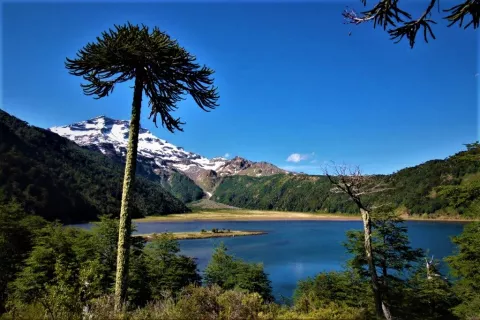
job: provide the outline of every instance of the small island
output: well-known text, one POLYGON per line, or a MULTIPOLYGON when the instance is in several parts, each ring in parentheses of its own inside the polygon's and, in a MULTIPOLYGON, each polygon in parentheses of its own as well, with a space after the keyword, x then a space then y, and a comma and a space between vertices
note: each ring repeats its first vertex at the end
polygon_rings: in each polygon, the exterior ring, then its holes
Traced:
MULTIPOLYGON (((214 229, 207 231, 207 230, 184 232, 170 232, 176 240, 201 239, 211 238, 230 237, 246 236, 263 235, 268 233, 264 231, 247 231, 224 229, 218 229, 214 228, 214 229)), ((138 234, 133 236, 142 237, 148 241, 157 235, 163 234, 161 233, 153 233, 149 234, 138 234)))

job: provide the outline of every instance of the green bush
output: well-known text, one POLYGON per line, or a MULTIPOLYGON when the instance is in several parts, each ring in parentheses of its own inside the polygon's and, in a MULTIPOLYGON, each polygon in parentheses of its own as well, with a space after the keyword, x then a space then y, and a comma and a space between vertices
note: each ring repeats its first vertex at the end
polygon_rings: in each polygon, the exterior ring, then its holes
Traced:
POLYGON ((263 265, 244 262, 244 261, 227 254, 227 248, 222 242, 214 251, 211 259, 204 272, 204 278, 207 285, 211 285, 215 284, 226 290, 237 288, 245 290, 251 293, 258 292, 265 301, 273 301, 271 283, 267 275, 264 271, 263 265))

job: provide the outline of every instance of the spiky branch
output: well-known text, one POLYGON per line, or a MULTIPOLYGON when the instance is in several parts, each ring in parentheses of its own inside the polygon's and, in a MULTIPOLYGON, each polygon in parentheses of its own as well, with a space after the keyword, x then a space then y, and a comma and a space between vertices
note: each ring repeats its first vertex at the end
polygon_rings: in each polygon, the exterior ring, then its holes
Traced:
MULTIPOLYGON (((435 4, 439 5, 439 0, 430 0, 423 13, 418 18, 413 19, 411 14, 403 10, 399 6, 400 0, 381 0, 371 9, 358 13, 352 9, 345 9, 342 14, 347 24, 353 24, 357 25, 371 21, 374 22, 374 29, 377 25, 381 25, 389 34, 392 40, 396 43, 400 42, 404 37, 408 40, 411 48, 414 47, 418 31, 423 30, 424 41, 428 43, 429 38, 436 39, 432 29, 432 25, 437 23, 430 17, 435 4)), ((456 24, 462 27, 465 19, 471 19, 464 25, 464 30, 472 25, 475 30, 480 24, 480 0, 467 0, 462 3, 444 10, 450 14, 442 18, 450 22, 448 28, 456 24)), ((366 0, 361 0, 362 4, 366 7, 366 0)))

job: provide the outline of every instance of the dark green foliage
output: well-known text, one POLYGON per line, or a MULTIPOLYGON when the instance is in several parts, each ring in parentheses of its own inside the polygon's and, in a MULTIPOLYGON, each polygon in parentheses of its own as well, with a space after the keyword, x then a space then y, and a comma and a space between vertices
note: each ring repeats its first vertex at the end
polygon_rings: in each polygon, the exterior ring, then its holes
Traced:
POLYGON ((269 279, 264 271, 262 264, 254 264, 245 262, 228 254, 226 247, 222 242, 215 250, 209 263, 204 272, 204 279, 207 285, 211 285, 215 284, 226 290, 237 288, 245 290, 249 292, 255 292, 261 295, 265 301, 273 301, 273 298, 269 279))
POLYGON ((352 271, 343 271, 341 272, 330 272, 320 273, 315 277, 300 281, 297 285, 294 295, 294 305, 296 309, 302 312, 307 312, 327 306, 332 303, 334 303, 366 310, 373 312, 374 306, 373 297, 371 294, 369 284, 352 271))
MULTIPOLYGON (((372 213, 372 242, 374 262, 377 267, 380 280, 387 286, 389 281, 393 281, 397 280, 402 276, 418 262, 425 255, 421 249, 415 249, 411 248, 408 238, 407 231, 404 221, 386 207, 382 207, 372 213)), ((348 253, 354 257, 347 263, 362 276, 368 277, 367 262, 365 255, 364 242, 364 231, 347 231, 347 240, 344 245, 348 253)))
POLYGON ((185 287, 189 284, 200 284, 201 279, 198 273, 196 261, 191 258, 181 255, 177 255, 180 251, 179 243, 174 238, 172 234, 163 234, 155 236, 152 241, 148 243, 144 250, 144 256, 148 277, 148 285, 150 289, 152 298, 157 299, 161 299, 165 291, 173 295, 179 292, 181 288, 185 287))
MULTIPOLYGON (((90 304, 95 299, 112 292, 115 279, 117 242, 118 238, 118 221, 102 216, 91 231, 47 223, 43 228, 39 228, 34 239, 34 245, 25 262, 11 259, 14 265, 10 267, 20 271, 15 278, 12 272, 8 272, 10 284, 8 292, 4 290, 2 297, 9 302, 10 310, 37 303, 47 312, 60 317, 69 317, 74 314, 79 314, 83 307, 90 304)), ((169 291, 174 294, 180 292, 182 288, 190 284, 198 284, 200 280, 196 263, 193 259, 178 254, 179 250, 178 242, 169 235, 162 235, 146 246, 142 237, 133 237, 129 270, 129 301, 132 306, 140 306, 155 298, 160 299, 163 291, 169 291)), ((22 257, 28 256, 23 252, 22 257)))
POLYGON ((0 204, 0 314, 4 312, 5 304, 8 294, 8 289, 7 284, 14 279, 15 274, 21 270, 24 260, 27 256, 33 245, 33 240, 37 232, 45 225, 46 221, 39 217, 26 215, 18 203, 13 201, 5 204, 0 204))
POLYGON ((451 269, 452 273, 458 280, 455 282, 454 289, 460 298, 462 302, 454 308, 454 312, 462 319, 476 319, 480 317, 480 222, 474 222, 465 226, 464 231, 458 236, 452 239, 457 246, 457 254, 449 257, 446 259, 451 269))
POLYGON ((179 199, 184 203, 192 202, 198 200, 202 198, 204 194, 203 190, 193 182, 194 181, 182 174, 173 171, 168 179, 168 181, 164 182, 162 180, 162 186, 173 195, 179 199))
MULTIPOLYGON (((13 196, 27 212, 36 214, 50 220, 58 219, 66 223, 89 221, 96 219, 100 214, 118 215, 120 211, 121 190, 123 174, 123 166, 98 153, 87 150, 66 139, 46 130, 31 126, 0 110, 0 184, 0 203, 7 203, 13 196)), ((153 182, 140 176, 135 183, 134 215, 137 217, 187 211, 188 209, 177 199, 163 189, 159 182, 153 182)))
POLYGON ((82 307, 82 291, 87 287, 86 283, 92 284, 91 288, 96 288, 98 283, 94 280, 101 280, 101 276, 97 277, 96 270, 90 270, 92 265, 88 263, 87 257, 94 256, 94 250, 85 231, 72 228, 65 228, 57 224, 51 224, 42 229, 39 235, 35 240, 34 248, 25 262, 25 266, 11 284, 12 293, 8 300, 13 307, 18 307, 23 304, 40 303, 52 318, 67 317, 72 314, 78 314, 82 307))
MULTIPOLYGON (((441 274, 433 261, 431 262, 426 259, 423 250, 410 248, 407 232, 407 228, 403 225, 403 221, 396 214, 392 213, 390 207, 385 206, 378 209, 372 213, 372 234, 373 260, 376 267, 382 298, 389 307, 393 316, 403 319, 409 318, 420 319, 453 319, 450 309, 458 303, 451 287, 451 283, 441 274), (428 261, 430 266, 427 273, 426 261, 428 261)), ((364 246, 364 231, 348 231, 347 236, 348 241, 344 244, 348 252, 352 257, 347 264, 360 278, 366 285, 370 280, 364 246)))
POLYGON ((406 319, 423 319, 427 320, 444 319, 444 320, 457 318, 452 314, 451 309, 459 303, 459 301, 453 290, 450 282, 437 272, 436 275, 428 277, 424 262, 415 266, 409 278, 405 281, 401 287, 397 288, 397 296, 395 298, 398 307, 396 308, 397 316, 406 319))
POLYGON ((243 208, 268 210, 291 211, 302 211, 313 212, 320 211, 354 213, 358 211, 354 203, 347 201, 346 196, 330 193, 331 185, 326 177, 316 176, 296 175, 298 176, 278 174, 276 175, 263 177, 233 176, 224 178, 221 184, 217 187, 213 196, 215 201, 243 208))
MULTIPOLYGON (((480 212, 480 202, 478 197, 480 176, 480 147, 476 144, 468 144, 468 149, 444 160, 433 160, 417 166, 401 170, 391 175, 381 176, 375 176, 374 179, 381 180, 391 186, 392 190, 370 195, 362 200, 368 203, 391 203, 397 208, 409 214, 446 214, 450 213, 474 216, 480 212)), ((331 193, 331 185, 326 176, 286 175, 279 174, 265 177, 232 176, 224 178, 222 183, 216 189, 212 199, 225 204, 252 209, 289 211, 358 213, 358 207, 343 195, 331 193)))

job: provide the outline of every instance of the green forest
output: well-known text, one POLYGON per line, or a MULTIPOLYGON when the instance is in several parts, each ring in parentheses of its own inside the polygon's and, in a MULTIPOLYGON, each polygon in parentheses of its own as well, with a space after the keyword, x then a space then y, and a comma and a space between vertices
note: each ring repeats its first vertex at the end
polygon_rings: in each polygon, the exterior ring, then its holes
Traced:
MULTIPOLYGON (((432 160, 414 167, 403 169, 391 175, 378 175, 373 178, 389 186, 389 190, 364 197, 365 201, 373 203, 382 202, 387 202, 395 206, 402 214, 426 214, 433 216, 461 215, 465 217, 474 217, 480 215, 480 144, 476 143, 465 144, 466 149, 444 160, 432 160)), ((232 176, 226 177, 216 189, 212 199, 218 202, 243 208, 269 210, 344 213, 358 213, 358 207, 343 195, 336 194, 331 192, 332 187, 327 177, 323 176, 299 175, 290 174, 264 177, 232 176)))
MULTIPOLYGON (((18 202, 26 212, 38 215, 52 221, 57 219, 65 223, 75 223, 96 220, 99 215, 104 214, 119 215, 123 175, 123 165, 115 162, 100 153, 82 148, 65 138, 46 130, 32 126, 0 110, 0 155, 0 204, 18 202)), ((136 178, 133 217, 185 212, 190 211, 182 202, 163 188, 160 179, 155 181, 140 175, 136 178)), ((182 190, 193 195, 198 194, 198 190, 190 187, 186 180, 174 174, 175 182, 171 188, 173 194, 179 194, 182 190)))

